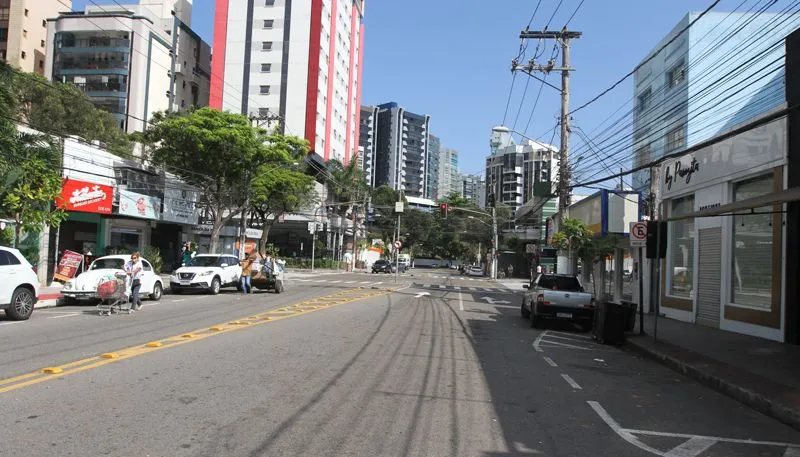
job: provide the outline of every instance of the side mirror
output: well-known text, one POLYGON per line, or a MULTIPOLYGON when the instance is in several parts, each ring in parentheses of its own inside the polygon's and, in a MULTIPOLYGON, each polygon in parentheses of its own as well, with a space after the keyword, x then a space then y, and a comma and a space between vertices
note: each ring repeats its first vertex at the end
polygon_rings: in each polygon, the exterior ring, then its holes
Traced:
POLYGON ((529 289, 530 287, 530 285, 528 284, 523 284, 523 289, 529 289))
POLYGON ((229 266, 227 263, 222 263, 220 266, 223 268, 225 268, 229 266))

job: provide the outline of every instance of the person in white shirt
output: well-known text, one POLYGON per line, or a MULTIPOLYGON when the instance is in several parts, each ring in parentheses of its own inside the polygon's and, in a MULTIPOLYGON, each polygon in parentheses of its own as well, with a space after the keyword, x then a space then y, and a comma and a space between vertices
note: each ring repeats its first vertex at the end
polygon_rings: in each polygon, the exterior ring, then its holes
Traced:
POLYGON ((131 279, 131 310, 141 310, 141 300, 139 293, 141 286, 141 281, 143 266, 139 252, 134 252, 131 256, 130 260, 125 264, 124 268, 126 272, 131 279))

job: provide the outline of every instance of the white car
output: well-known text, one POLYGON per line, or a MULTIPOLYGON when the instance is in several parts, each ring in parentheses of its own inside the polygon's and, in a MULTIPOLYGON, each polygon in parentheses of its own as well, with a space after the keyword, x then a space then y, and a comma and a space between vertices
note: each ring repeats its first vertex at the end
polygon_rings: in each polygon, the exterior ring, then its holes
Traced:
POLYGON ((38 299, 39 291, 39 280, 31 265, 22 255, 19 250, 0 246, 0 309, 3 309, 8 317, 14 320, 25 320, 29 318, 38 299))
MULTIPOLYGON (((97 286, 104 278, 117 273, 124 273, 124 264, 130 260, 130 255, 110 255, 98 258, 92 262, 88 270, 74 278, 67 281, 62 289, 62 294, 67 302, 73 302, 80 299, 98 299, 97 286)), ((142 273, 140 295, 157 301, 161 299, 163 292, 163 283, 161 277, 154 271, 152 266, 146 259, 142 258, 143 269, 142 273)))
POLYGON ((472 266, 467 268, 467 275, 470 276, 482 277, 484 276, 484 272, 482 267, 478 266, 472 266))
POLYGON ((207 291, 213 294, 218 294, 221 288, 231 286, 238 287, 242 271, 237 256, 216 254, 199 254, 192 259, 189 265, 178 268, 172 275, 170 279, 170 288, 174 293, 178 294, 186 290, 200 290, 207 291))

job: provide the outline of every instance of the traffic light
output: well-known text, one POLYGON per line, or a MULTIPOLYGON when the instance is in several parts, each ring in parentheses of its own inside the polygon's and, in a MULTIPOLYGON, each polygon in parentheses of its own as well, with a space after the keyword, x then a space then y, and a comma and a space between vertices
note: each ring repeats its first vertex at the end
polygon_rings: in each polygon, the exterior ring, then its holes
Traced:
POLYGON ((442 203, 440 206, 440 214, 443 219, 446 219, 447 217, 448 210, 448 206, 446 203, 442 203))
POLYGON ((647 221, 647 227, 646 250, 646 258, 653 259, 666 258, 667 248, 667 241, 668 229, 666 221, 647 221))

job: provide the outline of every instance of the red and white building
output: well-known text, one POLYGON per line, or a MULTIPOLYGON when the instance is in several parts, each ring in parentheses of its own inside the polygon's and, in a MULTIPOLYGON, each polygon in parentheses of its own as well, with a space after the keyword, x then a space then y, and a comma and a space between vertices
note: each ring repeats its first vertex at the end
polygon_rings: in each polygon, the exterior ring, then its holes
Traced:
POLYGON ((279 116, 286 133, 306 138, 314 151, 326 160, 337 159, 347 163, 358 149, 362 65, 364 0, 216 0, 210 102, 210 107, 257 116, 279 116))

